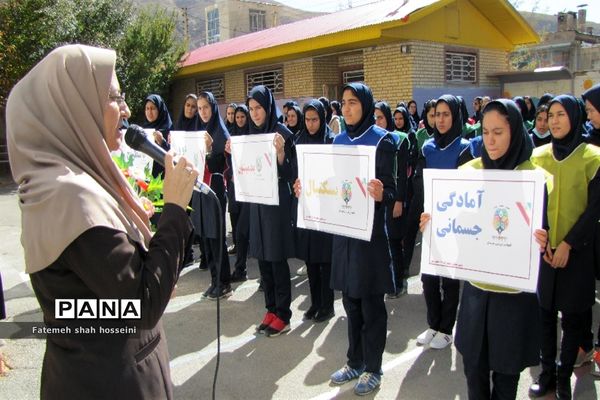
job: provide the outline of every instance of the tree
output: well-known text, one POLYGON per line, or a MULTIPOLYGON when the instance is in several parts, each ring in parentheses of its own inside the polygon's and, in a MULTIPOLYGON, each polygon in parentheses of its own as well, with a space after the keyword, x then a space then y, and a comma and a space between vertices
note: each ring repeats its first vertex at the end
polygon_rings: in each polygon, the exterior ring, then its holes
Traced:
POLYGON ((0 111, 3 116, 8 95, 13 86, 38 62, 53 49, 66 43, 79 43, 116 49, 118 54, 117 65, 118 76, 132 103, 132 112, 140 113, 142 93, 154 92, 165 94, 183 51, 183 41, 175 35, 176 16, 158 8, 135 11, 131 0, 8 0, 0 4, 0 111))
POLYGON ((130 24, 118 46, 117 74, 123 90, 127 93, 127 101, 132 112, 133 120, 141 120, 144 105, 143 101, 148 94, 155 93, 165 97, 168 91, 172 78, 179 68, 179 62, 184 54, 187 46, 183 39, 178 37, 176 30, 177 15, 155 6, 140 11, 130 24))

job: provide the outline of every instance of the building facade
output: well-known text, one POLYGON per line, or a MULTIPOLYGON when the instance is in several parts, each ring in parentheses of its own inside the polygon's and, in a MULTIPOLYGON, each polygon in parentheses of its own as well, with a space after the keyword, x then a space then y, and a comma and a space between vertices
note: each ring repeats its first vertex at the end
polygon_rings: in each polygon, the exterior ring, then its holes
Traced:
POLYGON ((398 101, 416 100, 420 108, 425 101, 445 93, 463 95, 467 100, 478 95, 499 96, 501 83, 495 74, 508 68, 508 54, 516 45, 536 42, 539 38, 508 2, 503 0, 482 2, 466 0, 409 0, 402 5, 396 1, 388 0, 285 25, 203 47, 201 51, 191 52, 173 85, 171 103, 178 110, 186 94, 208 90, 213 92, 222 104, 245 101, 248 92, 255 84, 265 84, 271 88, 280 103, 293 98, 301 104, 307 99, 323 96, 339 100, 343 84, 354 81, 363 81, 371 87, 376 98, 388 101, 393 107, 398 101))

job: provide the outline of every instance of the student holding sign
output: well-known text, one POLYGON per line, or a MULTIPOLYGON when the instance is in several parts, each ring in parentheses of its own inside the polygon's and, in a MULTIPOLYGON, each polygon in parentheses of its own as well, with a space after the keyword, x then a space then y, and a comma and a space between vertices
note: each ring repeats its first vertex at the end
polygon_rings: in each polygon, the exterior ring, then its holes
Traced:
MULTIPOLYGON (((526 367, 538 365, 540 327, 538 302, 535 294, 522 292, 505 287, 479 282, 466 282, 463 291, 456 332, 456 347, 463 357, 464 371, 467 381, 469 399, 515 399, 520 374, 526 367), (490 383, 490 371, 493 386, 490 383)), ((511 170, 523 170, 536 169, 530 160, 533 148, 533 144, 524 126, 520 111, 512 100, 501 99, 488 103, 483 112, 482 119, 484 148, 481 157, 467 163, 464 168, 511 170)), ((546 244, 547 232, 538 228, 535 232, 536 239, 542 251, 546 244)), ((431 220, 429 214, 421 214, 421 229, 431 220)))
POLYGON ((291 187, 295 173, 293 134, 278 120, 281 115, 271 91, 266 86, 260 85, 255 87, 249 92, 248 106, 251 119, 248 134, 276 133, 273 144, 277 154, 277 165, 279 205, 270 205, 249 203, 250 237, 249 256, 257 258, 263 287, 267 312, 257 328, 258 332, 270 337, 277 336, 290 330, 291 306, 291 285, 289 267, 287 259, 295 256, 295 244, 293 232, 291 211, 292 205, 291 187))
POLYGON ((554 176, 553 189, 549 193, 548 207, 549 241, 540 271, 538 294, 541 308, 542 334, 541 360, 542 370, 537 383, 531 386, 530 395, 538 398, 555 389, 557 398, 571 399, 570 379, 584 329, 589 329, 588 314, 595 301, 595 281, 593 261, 593 237, 595 226, 600 217, 600 149, 584 142, 583 134, 585 118, 583 104, 572 95, 559 95, 549 103, 548 116, 552 139, 550 144, 535 149, 531 160, 554 176), (562 339, 560 349, 560 362, 556 365, 557 345, 557 332, 556 328, 558 311, 561 312, 562 339))
MULTIPOLYGON (((347 364, 331 375, 331 383, 340 385, 358 378, 358 382, 354 388, 355 394, 364 395, 370 393, 380 386, 383 373, 381 369, 383 352, 385 348, 387 329, 387 313, 384 300, 385 293, 390 293, 394 290, 390 252, 385 224, 385 208, 394 204, 396 196, 396 187, 394 179, 396 144, 392 136, 382 128, 374 125, 374 101, 370 88, 360 83, 349 83, 343 89, 342 111, 347 129, 335 137, 333 144, 376 146, 376 178, 370 180, 367 186, 369 195, 375 200, 375 212, 371 240, 367 241, 339 235, 333 236, 331 285, 333 289, 342 291, 344 308, 348 318, 348 333, 349 345, 347 353, 347 364)), ((301 182, 297 179, 294 187, 297 198, 301 193, 301 182)))

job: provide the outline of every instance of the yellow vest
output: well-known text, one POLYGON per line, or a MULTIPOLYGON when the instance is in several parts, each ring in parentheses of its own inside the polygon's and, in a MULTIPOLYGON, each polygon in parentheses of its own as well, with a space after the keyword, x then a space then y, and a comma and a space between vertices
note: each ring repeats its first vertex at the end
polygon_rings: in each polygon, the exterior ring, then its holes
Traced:
POLYGON ((553 176, 553 188, 548 188, 549 195, 547 209, 549 229, 549 241, 552 248, 556 248, 564 239, 587 207, 588 199, 588 184, 594 177, 600 167, 600 149, 592 145, 581 144, 565 159, 558 161, 554 158, 552 150, 552 143, 534 149, 531 160, 534 164, 544 169, 553 176))
MULTIPOLYGON (((520 293, 520 291, 510 288, 479 282, 474 281, 470 281, 471 285, 472 285, 482 290, 492 292, 513 294, 520 293)), ((482 169, 484 168, 483 163, 481 158, 477 158, 471 161, 458 168, 465 168, 482 169)), ((530 160, 526 160, 515 168, 515 170, 532 170, 537 168, 530 160)))

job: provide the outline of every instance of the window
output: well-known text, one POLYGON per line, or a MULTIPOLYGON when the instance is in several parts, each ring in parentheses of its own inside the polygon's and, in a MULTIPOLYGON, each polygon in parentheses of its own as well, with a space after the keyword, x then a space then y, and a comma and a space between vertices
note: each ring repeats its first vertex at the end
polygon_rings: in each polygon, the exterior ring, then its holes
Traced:
POLYGON ((216 99, 224 100, 225 96, 224 79, 222 78, 218 78, 214 79, 206 80, 196 82, 196 93, 198 94, 205 91, 212 93, 216 99))
POLYGON ((218 42, 220 39, 220 32, 219 13, 219 9, 214 9, 207 12, 207 44, 218 42))
POLYGON ((283 69, 277 69, 273 70, 253 73, 248 73, 246 77, 247 89, 248 93, 254 86, 259 85, 264 85, 270 89, 274 94, 279 94, 283 93, 283 69))
POLYGON ((445 54, 445 76, 447 82, 464 83, 473 83, 477 82, 477 54, 454 52, 447 51, 445 54))
POLYGON ((355 82, 364 82, 364 69, 356 69, 358 70, 354 70, 346 71, 342 72, 342 82, 344 85, 348 83, 355 82))
POLYGON ((254 32, 262 30, 266 28, 266 12, 263 10, 250 9, 249 11, 250 25, 249 23, 250 32, 254 32))

